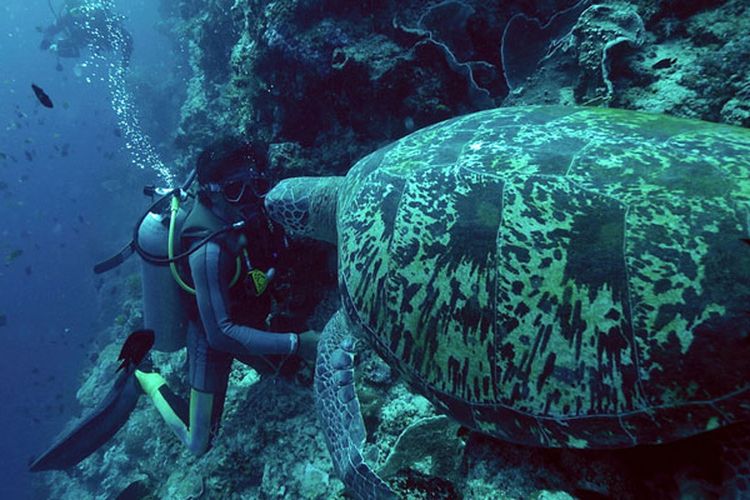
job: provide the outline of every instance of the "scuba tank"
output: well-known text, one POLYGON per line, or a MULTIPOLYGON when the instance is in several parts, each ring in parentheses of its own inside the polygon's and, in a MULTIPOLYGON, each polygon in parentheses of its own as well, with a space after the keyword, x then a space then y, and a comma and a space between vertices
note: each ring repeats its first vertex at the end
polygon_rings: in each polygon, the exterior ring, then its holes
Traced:
MULTIPOLYGON (((144 195, 160 197, 146 211, 135 225, 132 240, 116 255, 94 266, 94 273, 99 274, 115 268, 136 252, 142 257, 141 271, 144 312, 144 328, 155 331, 154 350, 172 352, 185 346, 188 321, 188 306, 191 294, 196 293, 181 277, 176 263, 186 258, 213 238, 228 231, 241 228, 245 225, 244 221, 225 226, 204 237, 189 250, 175 254, 176 246, 175 238, 179 238, 188 211, 180 207, 180 203, 188 199, 188 190, 197 175, 194 170, 181 187, 171 189, 148 186, 144 188, 144 195)), ((238 281, 238 272, 233 280, 232 285, 238 281)), ((241 262, 237 257, 237 267, 239 271, 241 262)))
MULTIPOLYGON (((180 287, 172 275, 171 264, 159 263, 141 258, 141 277, 143 302, 144 328, 156 331, 154 349, 166 352, 173 352, 185 346, 188 322, 187 305, 188 293, 180 287)), ((168 245, 170 241, 170 230, 179 235, 188 211, 179 207, 174 215, 171 211, 158 213, 148 212, 137 230, 138 243, 143 250, 164 259, 168 258, 168 245), (174 217, 176 224, 170 224, 174 217)))

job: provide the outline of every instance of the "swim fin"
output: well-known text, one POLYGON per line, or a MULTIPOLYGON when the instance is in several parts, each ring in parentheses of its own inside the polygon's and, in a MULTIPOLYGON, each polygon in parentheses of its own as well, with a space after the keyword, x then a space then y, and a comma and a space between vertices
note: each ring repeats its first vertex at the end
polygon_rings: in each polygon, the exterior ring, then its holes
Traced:
MULTIPOLYGON (((136 367, 136 363, 124 364, 119 370, 112 388, 101 403, 83 420, 73 429, 59 438, 50 448, 30 463, 29 468, 32 472, 51 470, 63 470, 73 467, 86 458, 103 445, 125 424, 143 392, 134 374, 136 367)), ((132 355, 131 359, 141 361, 146 352, 138 352, 136 357, 132 355)), ((125 346, 132 345, 131 337, 137 333, 142 336, 142 332, 135 332, 126 341, 125 346)))

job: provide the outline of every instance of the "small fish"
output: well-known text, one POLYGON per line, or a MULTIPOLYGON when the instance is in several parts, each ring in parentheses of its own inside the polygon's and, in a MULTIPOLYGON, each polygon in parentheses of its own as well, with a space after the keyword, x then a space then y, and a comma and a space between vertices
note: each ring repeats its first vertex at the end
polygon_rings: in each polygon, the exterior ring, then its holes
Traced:
POLYGON ((25 274, 28 276, 32 275, 32 266, 26 266, 25 269, 25 274))
POLYGON ((652 69, 665 69, 670 67, 678 60, 675 58, 663 58, 652 65, 652 69))
POLYGON ((135 331, 129 335, 122 347, 118 359, 121 363, 117 370, 125 369, 126 370, 131 366, 138 366, 144 358, 153 345, 155 336, 153 330, 144 329, 135 331))
POLYGON ((23 250, 19 249, 13 249, 6 257, 6 263, 9 263, 13 261, 23 255, 23 250))
POLYGON ((24 152, 26 157, 28 161, 33 161, 33 157, 32 153, 26 150, 24 152))
POLYGON ((3 313, 1 314, 0 315, 0 327, 6 326, 7 324, 7 315, 3 313))
POLYGON ((43 89, 36 85, 32 83, 31 87, 40 103, 45 107, 50 108, 54 107, 53 103, 49 96, 45 93, 43 89))

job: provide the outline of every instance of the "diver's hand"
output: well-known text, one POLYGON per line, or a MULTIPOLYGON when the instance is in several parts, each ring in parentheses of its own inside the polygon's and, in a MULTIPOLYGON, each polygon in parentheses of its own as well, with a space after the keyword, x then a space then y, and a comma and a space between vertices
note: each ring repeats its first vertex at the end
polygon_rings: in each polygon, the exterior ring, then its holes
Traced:
POLYGON ((309 361, 315 361, 317 353, 317 347, 321 334, 313 330, 308 330, 308 331, 298 334, 298 342, 297 355, 309 361))

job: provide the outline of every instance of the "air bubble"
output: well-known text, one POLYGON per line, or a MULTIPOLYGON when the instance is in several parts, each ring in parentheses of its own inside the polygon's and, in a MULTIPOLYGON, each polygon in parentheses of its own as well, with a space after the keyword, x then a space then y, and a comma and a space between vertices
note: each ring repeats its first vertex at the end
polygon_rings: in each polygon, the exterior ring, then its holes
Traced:
MULTIPOLYGON (((90 44, 90 60, 81 65, 85 68, 90 64, 97 69, 107 67, 107 75, 99 77, 106 82, 109 90, 112 109, 115 113, 119 127, 123 132, 125 147, 129 154, 131 163, 142 169, 150 168, 165 182, 171 185, 174 181, 174 175, 161 159, 152 144, 150 138, 141 127, 135 100, 126 83, 127 67, 126 44, 120 25, 122 18, 114 13, 114 2, 109 0, 88 3, 84 9, 85 15, 89 16, 84 24, 92 36, 90 44), (91 29, 90 26, 96 25, 96 16, 104 16, 104 30, 91 29)), ((86 76, 86 82, 91 84, 91 79, 86 76)))

